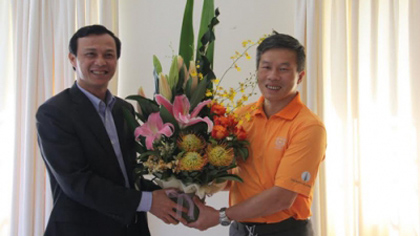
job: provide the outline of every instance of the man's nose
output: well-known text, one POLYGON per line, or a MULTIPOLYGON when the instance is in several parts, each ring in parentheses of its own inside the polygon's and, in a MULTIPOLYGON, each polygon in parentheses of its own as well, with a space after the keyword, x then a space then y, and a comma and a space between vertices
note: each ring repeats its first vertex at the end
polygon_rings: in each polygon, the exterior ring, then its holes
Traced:
POLYGON ((106 64, 106 60, 102 57, 104 56, 98 56, 95 61, 95 64, 99 66, 102 66, 106 64))
POLYGON ((272 70, 268 73, 268 79, 273 80, 279 80, 280 78, 280 72, 277 70, 274 69, 272 70))

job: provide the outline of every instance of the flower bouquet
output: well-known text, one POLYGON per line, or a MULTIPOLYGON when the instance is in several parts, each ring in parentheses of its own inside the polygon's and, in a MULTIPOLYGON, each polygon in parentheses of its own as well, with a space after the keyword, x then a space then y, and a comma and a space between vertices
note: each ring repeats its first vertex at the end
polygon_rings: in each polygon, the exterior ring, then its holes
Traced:
POLYGON ((217 17, 219 13, 217 8, 214 12, 213 0, 204 0, 199 40, 197 44, 196 59, 193 61, 193 45, 194 37, 192 33, 192 13, 193 1, 188 0, 185 9, 180 44, 179 55, 174 55, 168 76, 163 73, 161 64, 157 57, 153 58, 154 69, 155 95, 153 99, 147 98, 141 90, 138 95, 129 96, 126 98, 137 101, 138 109, 134 117, 129 111, 125 111, 125 116, 135 134, 138 153, 136 175, 139 177, 146 174, 154 175, 154 181, 163 188, 174 188, 179 190, 166 192, 170 198, 189 209, 188 213, 182 213, 184 218, 190 223, 198 218, 198 210, 191 201, 191 196, 195 195, 202 199, 207 195, 211 195, 223 189, 228 180, 242 181, 241 177, 228 173, 231 169, 236 167, 237 157, 245 160, 248 156, 246 133, 238 124, 238 118, 224 106, 218 103, 214 98, 213 84, 216 78, 212 70, 212 65, 214 45, 214 27, 218 22, 217 17))

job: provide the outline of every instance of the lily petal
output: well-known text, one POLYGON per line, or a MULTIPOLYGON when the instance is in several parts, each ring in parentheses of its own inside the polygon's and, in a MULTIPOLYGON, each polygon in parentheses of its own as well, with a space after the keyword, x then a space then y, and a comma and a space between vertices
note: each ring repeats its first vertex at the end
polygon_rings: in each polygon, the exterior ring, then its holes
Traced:
POLYGON ((184 115, 189 114, 190 104, 190 103, 186 95, 179 95, 175 97, 173 105, 173 115, 176 117, 182 115, 184 115))
POLYGON ((174 131, 174 126, 172 124, 168 123, 166 123, 159 131, 159 133, 165 135, 167 137, 173 136, 172 135, 174 131))
POLYGON ((191 119, 190 119, 188 123, 186 125, 188 126, 193 125, 200 122, 204 122, 208 125, 208 129, 207 132, 211 132, 213 128, 213 122, 207 117, 202 118, 200 117, 196 117, 191 119))
POLYGON ((153 147, 153 143, 156 138, 157 138, 156 135, 152 135, 154 136, 147 136, 146 139, 146 147, 148 150, 152 150, 154 149, 153 147))
POLYGON ((201 111, 203 107, 212 102, 211 101, 209 98, 208 100, 206 100, 202 102, 199 103, 194 109, 191 114, 192 117, 196 117, 200 111, 201 111))
POLYGON ((140 135, 143 136, 147 136, 152 134, 152 132, 148 126, 147 124, 143 124, 143 125, 136 128, 135 131, 135 138, 136 136, 137 140, 140 135))
POLYGON ((155 112, 155 113, 150 114, 146 123, 141 126, 136 128, 135 131, 135 136, 138 140, 139 135, 140 136, 146 137, 146 145, 147 149, 152 150, 153 150, 153 142, 161 137, 162 134, 168 137, 172 135, 174 130, 174 126, 170 123, 166 123, 164 124, 159 112, 155 112))
POLYGON ((172 115, 173 113, 173 105, 163 96, 159 94, 156 94, 155 97, 156 102, 160 105, 163 105, 172 115))

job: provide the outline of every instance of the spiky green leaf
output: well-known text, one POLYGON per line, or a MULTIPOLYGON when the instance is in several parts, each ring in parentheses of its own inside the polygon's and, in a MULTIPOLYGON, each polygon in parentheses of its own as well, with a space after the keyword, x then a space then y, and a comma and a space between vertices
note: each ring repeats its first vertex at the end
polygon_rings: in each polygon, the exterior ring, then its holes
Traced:
POLYGON ((180 38, 179 53, 183 58, 184 60, 190 62, 188 61, 192 60, 194 49, 194 40, 193 19, 193 12, 194 0, 187 0, 184 12, 183 20, 180 38))

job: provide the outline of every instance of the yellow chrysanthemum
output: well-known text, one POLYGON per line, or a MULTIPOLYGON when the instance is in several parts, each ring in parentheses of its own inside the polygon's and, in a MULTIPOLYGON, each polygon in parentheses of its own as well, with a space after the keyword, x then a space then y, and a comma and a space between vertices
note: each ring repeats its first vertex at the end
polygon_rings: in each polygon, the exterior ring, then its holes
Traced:
POLYGON ((206 150, 206 152, 209 163, 215 166, 229 166, 233 161, 234 157, 234 153, 232 149, 233 148, 228 148, 227 149, 225 145, 217 145, 213 146, 209 146, 206 150))
POLYGON ((181 157, 180 155, 179 160, 178 167, 180 171, 198 171, 202 169, 207 163, 207 159, 197 152, 185 152, 181 157))
POLYGON ((205 141, 201 138, 194 134, 187 134, 185 135, 181 135, 178 141, 178 147, 182 149, 183 151, 192 152, 198 151, 203 149, 205 146, 205 141))

